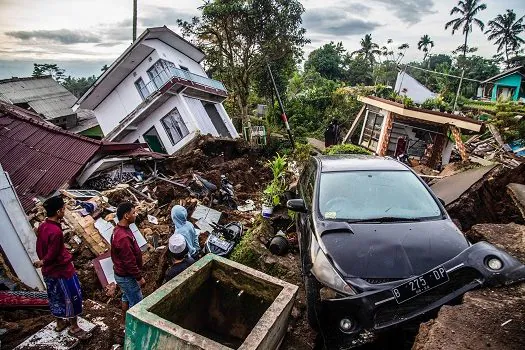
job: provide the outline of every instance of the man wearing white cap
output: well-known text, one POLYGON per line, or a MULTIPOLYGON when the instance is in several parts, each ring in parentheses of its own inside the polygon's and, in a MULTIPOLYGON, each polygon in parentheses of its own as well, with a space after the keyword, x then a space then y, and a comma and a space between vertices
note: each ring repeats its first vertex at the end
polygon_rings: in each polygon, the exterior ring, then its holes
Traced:
POLYGON ((175 277, 182 272, 188 267, 194 263, 194 259, 188 255, 189 249, 186 243, 185 239, 181 234, 175 233, 169 238, 168 247, 168 258, 171 263, 171 265, 166 272, 164 282, 165 283, 175 277))

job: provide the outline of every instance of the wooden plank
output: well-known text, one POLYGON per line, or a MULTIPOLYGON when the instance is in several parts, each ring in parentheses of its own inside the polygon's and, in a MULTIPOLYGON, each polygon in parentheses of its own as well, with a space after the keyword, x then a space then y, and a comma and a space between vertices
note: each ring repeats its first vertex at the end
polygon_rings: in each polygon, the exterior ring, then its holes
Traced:
POLYGON ((363 105, 360 111, 357 116, 354 120, 348 132, 342 142, 344 144, 348 142, 348 141, 356 130, 362 118, 364 118, 366 108, 366 104, 363 104, 363 105))
POLYGON ((488 127, 491 133, 494 137, 494 138, 500 147, 503 147, 505 144, 501 135, 497 129, 493 124, 488 124, 488 127))

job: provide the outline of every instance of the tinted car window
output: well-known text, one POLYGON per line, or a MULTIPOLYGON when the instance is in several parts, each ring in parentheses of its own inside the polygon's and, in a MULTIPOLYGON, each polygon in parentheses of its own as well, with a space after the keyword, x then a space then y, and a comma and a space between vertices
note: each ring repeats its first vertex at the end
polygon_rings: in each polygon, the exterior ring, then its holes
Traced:
POLYGON ((348 172, 334 172, 321 174, 319 193, 319 208, 321 216, 326 219, 363 220, 386 217, 419 219, 440 217, 441 213, 439 206, 426 188, 414 174, 408 171, 352 171, 348 172))
POLYGON ((312 184, 315 183, 315 174, 316 166, 314 162, 308 164, 303 173, 300 180, 301 188, 301 192, 300 194, 305 201, 308 206, 311 204, 313 192, 313 188, 312 184))

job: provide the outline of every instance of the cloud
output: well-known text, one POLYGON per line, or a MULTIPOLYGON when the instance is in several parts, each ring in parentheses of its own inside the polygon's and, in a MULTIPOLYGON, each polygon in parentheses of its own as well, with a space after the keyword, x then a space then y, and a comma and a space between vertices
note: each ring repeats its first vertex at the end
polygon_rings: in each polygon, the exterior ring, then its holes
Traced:
POLYGON ((108 41, 110 42, 105 42, 96 44, 95 46, 98 47, 113 47, 119 45, 120 45, 124 42, 122 41, 108 41))
POLYGON ((138 20, 143 26, 148 27, 153 27, 175 25, 178 19, 185 21, 189 21, 195 16, 199 14, 197 11, 193 12, 188 11, 170 7, 152 6, 147 6, 139 17, 138 20))
POLYGON ((348 4, 348 9, 357 14, 362 15, 366 15, 370 13, 372 9, 369 6, 358 3, 350 3, 352 4, 348 4))
MULTIPOLYGON (((318 8, 310 10, 307 10, 303 16, 304 27, 312 34, 327 34, 337 36, 344 36, 357 35, 371 32, 376 28, 381 26, 379 23, 368 21, 353 15, 356 4, 352 4, 346 8, 318 8)), ((367 6, 362 6, 362 10, 367 6)))
POLYGON ((373 1, 382 3, 386 5, 387 9, 393 11, 396 16, 410 25, 420 22, 425 15, 436 13, 437 11, 434 10, 434 0, 398 0, 394 1, 390 0, 371 0, 373 1))
POLYGON ((62 29, 58 30, 44 30, 22 31, 11 31, 4 34, 23 41, 34 41, 43 40, 68 45, 82 43, 98 43, 101 41, 100 36, 93 33, 80 31, 74 31, 66 29, 62 29))

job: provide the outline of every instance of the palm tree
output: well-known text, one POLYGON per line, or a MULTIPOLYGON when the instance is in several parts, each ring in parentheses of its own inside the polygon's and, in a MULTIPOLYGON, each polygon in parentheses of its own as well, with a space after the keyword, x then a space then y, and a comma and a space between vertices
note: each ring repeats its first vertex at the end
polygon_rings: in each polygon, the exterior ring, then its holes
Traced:
POLYGON ((481 0, 460 0, 456 6, 451 9, 450 15, 455 15, 453 14, 460 13, 460 17, 454 19, 446 23, 445 30, 452 26, 452 35, 463 26, 463 33, 465 37, 463 55, 464 59, 466 56, 468 36, 471 31, 472 33, 472 25, 473 21, 483 32, 485 26, 482 21, 474 17, 481 11, 486 9, 486 4, 480 4, 479 1, 481 0))
POLYGON ((522 44, 525 42, 519 35, 525 30, 525 25, 523 24, 524 16, 516 20, 516 15, 513 10, 507 9, 507 14, 499 15, 487 23, 489 28, 484 34, 490 34, 487 39, 492 40, 497 39, 494 43, 498 45, 497 52, 499 53, 504 50, 506 61, 509 61, 509 52, 517 52, 522 44))
POLYGON ((427 57, 429 51, 429 47, 430 45, 430 49, 434 47, 434 43, 429 36, 430 35, 425 34, 425 35, 421 37, 419 42, 418 43, 418 49, 423 51, 424 53, 424 57, 423 61, 425 61, 427 57))
POLYGON ((372 38, 371 34, 366 34, 364 38, 360 40, 361 49, 358 50, 351 53, 351 55, 358 54, 363 56, 365 60, 369 61, 372 67, 375 62, 375 55, 379 55, 381 54, 381 50, 379 50, 379 46, 376 43, 372 42, 372 38))

